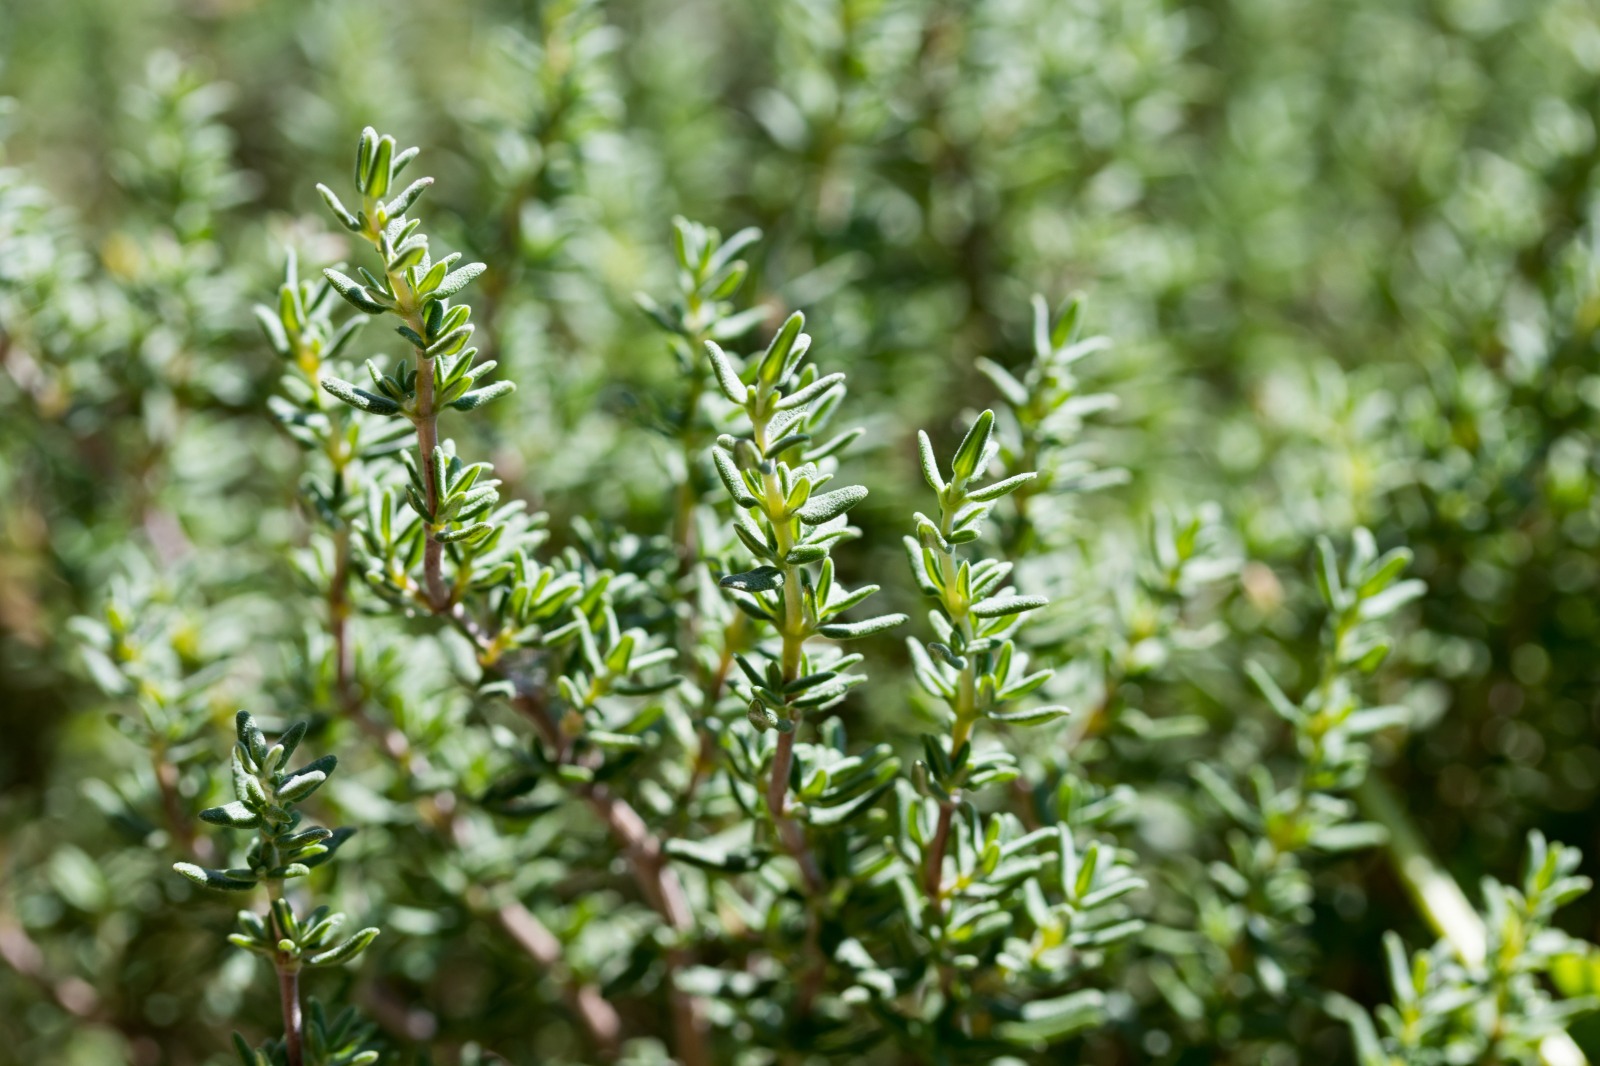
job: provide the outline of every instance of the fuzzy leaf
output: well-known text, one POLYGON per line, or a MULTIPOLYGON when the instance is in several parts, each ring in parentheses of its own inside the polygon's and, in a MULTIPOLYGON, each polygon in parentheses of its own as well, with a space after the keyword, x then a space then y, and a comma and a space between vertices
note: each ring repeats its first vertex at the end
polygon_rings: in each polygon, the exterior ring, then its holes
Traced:
POLYGON ((999 499, 1015 491, 1028 482, 1036 478, 1037 474, 1033 472, 1026 472, 1010 477, 977 490, 969 491, 966 498, 974 502, 988 502, 999 499))
POLYGON ((495 399, 513 393, 516 389, 515 383, 508 380, 502 380, 476 390, 470 391, 446 405, 456 410, 465 411, 473 410, 495 399))
POLYGON ((742 405, 747 401, 749 390, 736 373, 731 362, 721 348, 712 341, 707 341, 705 347, 712 366, 719 389, 730 402, 742 405))
POLYGON ((400 405, 391 399, 373 394, 357 387, 341 379, 329 377, 322 380, 322 388, 343 402, 355 408, 375 415, 386 416, 397 414, 401 409, 400 405))
POLYGON ((808 524, 813 526, 823 524, 842 515, 865 499, 869 491, 863 486, 851 486, 813 496, 797 512, 800 518, 808 524))
POLYGON ((228 871, 203 868, 193 864, 180 862, 173 865, 174 870, 188 879, 207 888, 230 891, 253 891, 257 886, 257 881, 234 875, 243 871, 228 871))
POLYGON ((1046 706, 1028 710, 1011 712, 992 711, 987 715, 990 719, 1008 724, 1023 726, 1031 726, 1043 724, 1069 715, 1072 711, 1062 706, 1046 706))
POLYGON ((886 631, 907 621, 907 616, 903 614, 890 614, 852 623, 832 623, 819 626, 817 630, 818 634, 834 640, 846 640, 862 638, 886 631))
POLYGON ((212 824, 244 829, 255 828, 261 823, 261 816, 241 802, 235 801, 227 804, 202 810, 199 816, 201 820, 212 824))
POLYGON ((719 587, 754 593, 774 590, 782 587, 784 582, 782 571, 774 566, 762 566, 747 572, 726 575, 719 580, 719 587))
POLYGON ((357 932, 345 941, 326 951, 307 957, 306 962, 313 966, 327 966, 336 965, 353 959, 368 947, 379 934, 379 929, 369 926, 357 932))
POLYGON ((470 263, 446 275, 439 284, 428 296, 432 301, 452 296, 485 271, 487 267, 482 263, 470 263))
POLYGON ((999 596, 982 600, 972 605, 969 611, 975 616, 981 618, 994 618, 1017 614, 1038 609, 1048 605, 1048 598, 1040 596, 999 596))
POLYGON ((721 847, 710 843, 674 838, 666 841, 662 849, 671 857, 705 869, 728 873, 745 873, 759 868, 770 856, 770 852, 747 845, 733 848, 721 847))

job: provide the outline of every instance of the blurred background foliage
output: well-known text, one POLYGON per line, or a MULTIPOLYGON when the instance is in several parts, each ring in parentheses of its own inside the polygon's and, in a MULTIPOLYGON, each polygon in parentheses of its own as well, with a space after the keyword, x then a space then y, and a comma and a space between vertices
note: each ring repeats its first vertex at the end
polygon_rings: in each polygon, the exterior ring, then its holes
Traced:
MULTIPOLYGON (((1291 692, 1313 679, 1320 614, 1306 579, 1313 536, 1370 526, 1382 545, 1409 544, 1429 591, 1382 678, 1384 701, 1410 705, 1423 728, 1381 739, 1375 759, 1460 880, 1514 876, 1529 828, 1600 855, 1600 449, 1600 10, 1586 0, 678 0, 530 1, 3 0, 0 40, 0 958, 0 1061, 71 1063, 207 1061, 251 985, 249 966, 172 917, 163 827, 120 825, 164 770, 111 728, 138 698, 224 723, 239 705, 284 716, 328 701, 305 611, 292 596, 305 527, 295 508, 295 453, 264 411, 280 370, 247 311, 278 284, 285 245, 318 266, 353 254, 324 222, 313 182, 344 173, 357 130, 370 122, 426 149, 436 239, 490 265, 478 301, 479 336, 520 391, 473 421, 477 454, 492 455, 508 494, 549 510, 555 544, 573 543, 573 516, 647 533, 671 523, 678 365, 631 296, 671 290, 670 215, 767 234, 747 255, 771 325, 804 307, 829 365, 851 373, 848 418, 872 428, 854 469, 873 488, 840 566, 895 575, 894 607, 916 603, 898 556, 905 515, 920 504, 914 429, 953 447, 961 417, 995 400, 977 357, 1017 367, 1030 349, 1029 293, 1088 292, 1090 328, 1116 340, 1081 373, 1120 402, 1087 434, 1083 457, 1126 473, 1049 516, 1030 580, 1060 597, 1051 631, 1069 684, 1145 715, 1199 713, 1209 729, 1154 752, 1135 737, 1090 737, 1076 755, 1100 780, 1147 789, 1142 846, 1186 853, 1161 798, 1194 757, 1248 766, 1275 735, 1239 666, 1260 657, 1291 692), (1214 515, 1220 560, 1197 606, 1132 583, 1152 515, 1214 515), (130 675, 83 655, 74 616, 107 619, 108 601, 140 650, 130 675), (199 992, 192 967, 222 974, 199 992)), ((384 884, 347 862, 340 891, 388 904, 382 973, 351 993, 399 1042, 467 1062, 474 1039, 521 1062, 568 1052, 514 1036, 525 1005, 554 999, 444 887, 384 884)), ((1378 855, 1360 854, 1320 867, 1313 935, 1322 983, 1365 1003, 1386 997, 1381 930, 1426 937, 1378 855)), ((1261 1019, 1213 1029, 1215 1047, 1155 1028, 1097 1037, 1083 1061, 1327 1061, 1352 1054, 1342 1028, 1322 1017, 1250 1043, 1261 1019)), ((412 739, 441 738, 468 713, 446 657, 402 657, 373 638, 369 670, 440 694, 393 710, 412 739)), ((472 861, 530 885, 547 881, 564 844, 547 818, 472 861)), ((381 777, 355 777, 333 800, 389 828, 365 841, 369 855, 406 838, 381 777)), ((907 717, 905 678, 880 669, 849 712, 866 738, 907 717)), ((458 781, 488 783, 489 755, 469 747, 445 758, 458 781)), ((211 742, 172 735, 173 763, 188 767, 211 742)), ((1580 902, 1565 925, 1593 940, 1600 915, 1580 902)), ((576 929, 617 902, 602 892, 568 916, 576 929)), ((369 330, 356 347, 394 357, 401 345, 369 330)))

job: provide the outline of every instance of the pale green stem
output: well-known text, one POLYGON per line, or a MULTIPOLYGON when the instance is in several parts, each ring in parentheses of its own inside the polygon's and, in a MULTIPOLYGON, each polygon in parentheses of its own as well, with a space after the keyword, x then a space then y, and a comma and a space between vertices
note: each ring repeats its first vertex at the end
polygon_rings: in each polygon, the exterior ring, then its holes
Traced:
MULTIPOLYGON (((785 845, 799 864, 806 883, 814 891, 821 888, 821 877, 800 830, 786 815, 787 792, 798 722, 790 721, 790 730, 779 734, 766 795, 767 805, 785 845)), ((779 628, 782 640, 781 663, 783 681, 787 684, 800 677, 803 645, 807 631, 800 565, 780 561, 784 579, 784 620, 779 628)), ((776 472, 763 473, 764 504, 769 515, 780 512, 787 506, 776 472)), ((794 547, 794 517, 774 522, 780 559, 794 547)), ((752 438, 757 448, 766 452, 768 417, 752 412, 752 438)), ((765 405, 765 390, 756 401, 757 407, 765 405)))

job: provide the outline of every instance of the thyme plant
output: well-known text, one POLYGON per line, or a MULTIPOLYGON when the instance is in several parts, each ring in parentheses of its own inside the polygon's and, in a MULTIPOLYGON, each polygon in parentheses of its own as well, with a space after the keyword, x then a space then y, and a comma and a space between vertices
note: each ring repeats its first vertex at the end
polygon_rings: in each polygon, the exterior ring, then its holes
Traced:
POLYGON ((0 6, 0 930, 0 1060, 78 1064, 739 1063, 1578 1064, 1599 1053, 1592 859, 1582 858, 1600 782, 1595 723, 1597 472, 1596 13, 1568 0, 1519 5, 1048 0, 650 5, 641 0, 197 6, 160 0, 0 6))

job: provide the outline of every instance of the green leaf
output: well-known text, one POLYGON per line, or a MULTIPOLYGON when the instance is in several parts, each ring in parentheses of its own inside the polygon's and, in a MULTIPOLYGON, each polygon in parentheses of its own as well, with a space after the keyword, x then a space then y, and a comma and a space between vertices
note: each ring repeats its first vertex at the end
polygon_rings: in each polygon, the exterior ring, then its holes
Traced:
POLYGON ((825 613, 830 616, 843 612, 859 604, 881 590, 881 586, 874 584, 868 584, 860 587, 853 591, 825 601, 824 606, 825 613))
POLYGON ((493 532, 495 527, 489 522, 475 522, 451 529, 440 530, 435 535, 437 540, 445 544, 466 542, 471 543, 483 539, 493 532))
POLYGON ((309 722, 302 720, 293 724, 280 736, 279 743, 282 749, 276 766, 268 769, 280 769, 286 765, 297 749, 309 729, 309 722))
POLYGON ((1035 726, 1070 715, 1070 709, 1062 706, 1047 706, 1028 710, 1011 712, 990 711, 987 717, 996 721, 1019 726, 1035 726))
POLYGON ((977 418, 961 442, 952 461, 952 475, 956 484, 963 484, 978 473, 980 464, 985 460, 992 433, 994 418, 993 411, 985 410, 977 418))
POLYGON ((253 309, 253 314, 262 328, 272 349, 279 355, 287 357, 292 354, 290 342, 282 321, 279 316, 266 306, 257 304, 253 309))
POLYGON ((1311 833, 1309 843, 1319 850, 1334 853, 1382 846, 1389 840, 1389 833, 1383 826, 1376 823, 1346 823, 1317 828, 1311 833))
POLYGON ((367 170, 363 191, 366 195, 375 199, 380 199, 387 193, 392 174, 391 168, 395 142, 391 136, 383 136, 379 141, 371 162, 367 170))
POLYGON ((869 491, 863 486, 851 486, 811 497, 797 512, 800 518, 809 525, 821 525, 842 515, 865 499, 869 491))
POLYGON ((827 557, 828 549, 824 544, 798 544, 785 555, 783 562, 788 565, 804 565, 821 561, 827 557))
POLYGON ((1207 764, 1198 762, 1191 765, 1191 773, 1197 783, 1225 813, 1247 828, 1256 828, 1259 824, 1259 818, 1234 787, 1214 768, 1207 764))
POLYGON ((1317 565, 1314 571, 1320 595, 1324 603, 1331 608, 1337 610, 1342 606, 1343 591, 1339 576, 1337 558, 1331 541, 1325 536, 1319 536, 1316 541, 1317 565))
POLYGON ((754 593, 776 590, 784 585, 783 571, 774 566, 762 566, 746 572, 726 575, 719 580, 719 587, 754 593))
POLYGON ((315 187, 327 205, 341 224, 351 231, 359 231, 361 227, 359 220, 350 212, 344 206, 335 193, 325 185, 320 183, 315 187))
POLYGON ((475 325, 467 323, 455 327, 435 338, 424 350, 424 354, 432 358, 456 354, 464 347, 467 341, 475 331, 475 325))
POLYGON ((748 845, 729 847, 720 846, 707 842, 698 842, 675 838, 666 841, 662 848, 668 856, 701 868, 727 873, 746 873, 760 868, 770 856, 771 852, 748 845))
POLYGON ((1263 665, 1252 659, 1246 661, 1244 668, 1247 675, 1267 700, 1270 707, 1287 722, 1296 723, 1303 717, 1300 708, 1289 699, 1263 665))
POLYGON ((264 735, 252 716, 247 711, 241 710, 236 713, 235 722, 237 741, 250 756, 256 766, 261 767, 268 749, 264 735))
POLYGON ((735 465, 731 456, 720 448, 713 448, 712 453, 714 464, 723 483, 730 496, 739 507, 752 508, 759 506, 759 501, 748 491, 741 474, 735 465))
POLYGON ((777 457, 787 450, 805 443, 811 439, 808 433, 790 433, 769 444, 762 454, 765 458, 772 459, 777 457))
POLYGON ((919 430, 917 434, 921 466, 924 478, 934 491, 942 494, 946 488, 946 484, 940 474, 937 459, 931 441, 926 432, 919 430))
POLYGON ((842 432, 815 448, 809 449, 803 453, 803 458, 806 462, 817 463, 824 459, 842 452, 865 433, 863 428, 857 427, 842 432))
POLYGON ((463 411, 474 410, 493 400, 512 393, 516 391, 515 382, 503 380, 475 390, 469 391, 446 405, 453 409, 463 411))
POLYGON ((805 818, 808 824, 818 827, 829 827, 847 822, 869 807, 893 785, 892 779, 875 786, 862 793, 842 802, 831 804, 807 804, 805 818))
POLYGON ((385 213, 392 218, 402 216, 411 207, 427 188, 433 184, 434 179, 430 177, 423 177, 414 181, 409 185, 398 195, 384 206, 385 213))
POLYGON ((710 298, 715 301, 726 300, 735 294, 743 284, 749 274, 749 265, 743 261, 735 261, 719 274, 713 276, 703 289, 709 291, 710 298))
POLYGON ((965 497, 972 502, 988 502, 999 499, 1015 491, 1023 485, 1037 477, 1035 471, 1018 474, 980 489, 968 492, 965 497))
POLYGON ((310 966, 332 966, 351 960, 367 948, 379 936, 380 929, 369 927, 359 931, 340 944, 326 951, 309 956, 306 961, 310 966))
POLYGON ((981 618, 993 618, 1013 615, 1042 608, 1048 605, 1049 601, 1047 597, 1037 596, 999 596, 981 600, 971 606, 970 611, 972 615, 981 618))
POLYGON ((277 788, 276 793, 278 801, 297 802, 310 796, 327 780, 327 774, 319 770, 313 770, 292 776, 277 788))
POLYGON ((1104 995, 1099 990, 1089 989, 1052 999, 1033 1001, 1022 1006, 1019 1019, 999 1022, 993 1030, 1000 1039, 1012 1044, 1026 1046, 1047 1045, 1101 1024, 1105 1017, 1104 995))
POLYGON ((1011 407, 1019 409, 1028 403, 1029 395, 1026 387, 1009 372, 998 364, 984 357, 976 359, 976 368, 989 379, 1011 407))
POLYGON ((326 377, 322 382, 323 389, 338 399, 352 407, 375 415, 386 416, 397 414, 401 411, 400 405, 392 400, 366 391, 338 378, 326 377))
POLYGON ((724 241, 710 257, 706 266, 707 272, 713 275, 729 263, 745 248, 761 239, 762 231, 756 227, 745 227, 724 241))
POLYGON ((766 319, 767 313, 766 308, 758 306, 717 321, 710 329, 710 336, 720 341, 726 341, 742 336, 766 319))
POLYGON ((1417 579, 1409 579, 1392 585, 1384 590, 1362 601, 1360 605, 1360 615, 1363 620, 1371 621, 1381 619, 1393 613, 1406 604, 1424 595, 1427 590, 1425 582, 1417 579))
POLYGON ((805 315, 796 310, 785 322, 772 339, 759 365, 758 372, 759 379, 768 386, 777 384, 797 347, 803 352, 808 342, 801 341, 805 315))
POLYGON ((257 886, 257 882, 240 875, 248 871, 219 870, 203 868, 193 864, 180 862, 173 865, 175 871, 195 883, 211 889, 230 891, 253 891, 257 886))
POLYGON ((830 623, 819 626, 817 630, 818 634, 834 640, 847 640, 863 638, 891 629, 907 621, 907 616, 903 614, 891 614, 851 623, 830 623))
POLYGON ((323 271, 324 275, 339 294, 358 309, 369 314, 382 314, 391 307, 386 296, 381 298, 370 290, 336 270, 330 268, 323 271))
POLYGON ((427 297, 432 301, 452 296, 485 271, 487 267, 482 263, 471 263, 447 274, 439 284, 427 297))
POLYGON ((782 398, 774 405, 774 409, 779 411, 799 408, 817 398, 831 388, 845 380, 845 374, 836 372, 820 378, 808 385, 782 398))
POLYGON ((353 827, 342 827, 332 831, 331 836, 325 838, 322 845, 326 850, 318 855, 304 857, 301 862, 304 866, 314 868, 328 862, 342 845, 355 835, 356 831, 353 827))
POLYGON ((713 368, 715 378, 721 392, 731 402, 742 405, 747 402, 749 389, 740 379, 728 357, 718 345, 711 341, 706 341, 705 348, 713 368))
POLYGON ((211 824, 243 829, 255 828, 261 824, 261 816, 239 801, 235 801, 227 804, 202 810, 199 816, 201 820, 211 824))

